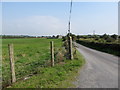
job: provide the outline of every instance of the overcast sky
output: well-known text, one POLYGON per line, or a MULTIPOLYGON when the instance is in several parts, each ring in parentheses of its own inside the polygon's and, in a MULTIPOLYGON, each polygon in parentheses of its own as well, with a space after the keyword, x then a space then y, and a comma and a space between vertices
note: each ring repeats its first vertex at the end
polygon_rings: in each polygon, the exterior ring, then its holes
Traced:
MULTIPOLYGON (((68 22, 69 10, 70 2, 3 2, 2 12, 2 16, 3 20, 2 25, 3 25, 2 34, 22 35, 58 35, 58 34, 62 35, 66 35, 68 28, 68 22)), ((71 32, 75 34, 81 34, 79 35, 88 34, 93 34, 93 30, 95 30, 96 34, 105 34, 103 33, 112 34, 117 34, 118 32, 118 3, 116 2, 73 2, 72 14, 71 21, 71 32)))

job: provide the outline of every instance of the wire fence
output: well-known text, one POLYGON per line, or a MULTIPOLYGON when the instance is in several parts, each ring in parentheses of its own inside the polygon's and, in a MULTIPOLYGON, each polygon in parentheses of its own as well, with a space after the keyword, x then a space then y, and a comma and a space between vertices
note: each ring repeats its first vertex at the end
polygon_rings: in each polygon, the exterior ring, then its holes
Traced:
MULTIPOLYGON (((51 43, 49 44, 50 46, 49 50, 44 51, 42 55, 40 55, 40 51, 41 52, 44 50, 38 51, 36 48, 36 52, 38 52, 35 54, 34 58, 32 58, 30 53, 32 52, 32 51, 28 53, 27 54, 20 51, 19 53, 15 53, 16 49, 15 51, 15 46, 10 44, 8 47, 7 54, 8 52, 9 57, 5 58, 4 56, 2 60, 7 59, 6 61, 8 62, 4 63, 3 62, 3 66, 2 68, 3 72, 2 75, 3 73, 2 82, 3 88, 6 87, 19 80, 25 80, 34 75, 38 74, 40 72, 38 72, 40 68, 49 67, 51 66, 51 63, 52 64, 56 64, 61 62, 65 60, 65 55, 66 51, 64 47, 65 46, 59 47, 54 47, 54 45, 53 43, 51 47, 51 43), (35 59, 36 55, 37 54, 38 57, 39 55, 39 59, 37 61, 36 57, 35 59), (54 63, 50 61, 53 60, 54 59, 54 63), (53 58, 52 56, 54 56, 54 58, 53 58), (33 59, 32 61, 30 60, 33 59), (15 73, 14 75, 12 74, 15 73)), ((27 51, 26 49, 25 51, 27 51)), ((53 65, 52 65, 52 66, 55 66, 53 65)))

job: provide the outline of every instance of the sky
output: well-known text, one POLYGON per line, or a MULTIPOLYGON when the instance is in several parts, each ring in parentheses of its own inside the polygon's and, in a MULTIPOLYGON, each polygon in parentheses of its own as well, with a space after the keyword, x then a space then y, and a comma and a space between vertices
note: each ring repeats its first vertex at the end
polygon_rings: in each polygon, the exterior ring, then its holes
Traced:
MULTIPOLYGON (((68 26, 69 11, 70 7, 70 2, 3 2, 2 5, 2 34, 9 35, 34 35, 38 36, 47 35, 65 35, 67 34, 68 26)), ((116 2, 73 2, 72 12, 71 19, 71 33, 73 33, 77 35, 82 35, 93 34, 93 32, 94 30, 96 34, 105 34, 103 33, 110 34, 117 34, 118 32, 118 3, 116 2)))

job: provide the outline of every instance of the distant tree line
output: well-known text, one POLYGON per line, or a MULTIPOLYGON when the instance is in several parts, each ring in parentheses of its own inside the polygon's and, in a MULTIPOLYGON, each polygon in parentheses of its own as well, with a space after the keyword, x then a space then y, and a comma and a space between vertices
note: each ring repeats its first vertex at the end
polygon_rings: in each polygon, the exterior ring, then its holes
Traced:
MULTIPOLYGON (((70 37, 71 36, 73 41, 77 41, 76 42, 88 47, 91 48, 101 51, 112 54, 118 56, 120 56, 120 52, 119 54, 120 50, 120 35, 113 34, 113 35, 104 34, 102 35, 77 35, 70 33, 70 37)), ((67 35, 63 37, 63 41, 69 40, 68 39, 68 33, 67 35)))
POLYGON ((59 38, 63 38, 61 37, 63 36, 59 35, 54 36, 56 35, 48 36, 35 36, 23 35, 0 35, 0 38, 7 39, 22 38, 45 38, 52 39, 59 38))
MULTIPOLYGON (((120 35, 113 34, 113 35, 104 34, 102 35, 77 35, 70 33, 71 38, 72 36, 73 41, 79 40, 80 38, 87 39, 94 38, 96 40, 105 40, 107 42, 113 42, 117 40, 120 42, 120 35)), ((67 38, 68 34, 67 35, 63 37, 63 41, 67 38)))
POLYGON ((21 35, 1 35, 0 37, 5 39, 8 38, 33 38, 34 36, 21 35))

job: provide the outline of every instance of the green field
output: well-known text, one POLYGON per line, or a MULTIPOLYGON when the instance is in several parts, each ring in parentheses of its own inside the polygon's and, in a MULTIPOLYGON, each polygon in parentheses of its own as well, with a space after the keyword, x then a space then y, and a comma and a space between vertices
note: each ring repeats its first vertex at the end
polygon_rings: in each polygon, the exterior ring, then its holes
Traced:
POLYGON ((45 66, 45 62, 49 60, 50 60, 50 49, 49 51, 50 47, 50 41, 54 41, 55 45, 55 49, 60 48, 62 44, 61 39, 3 39, 2 42, 2 69, 3 73, 2 71, 3 77, 3 85, 7 85, 10 84, 10 67, 8 53, 8 45, 9 43, 13 43, 14 44, 14 48, 15 64, 16 78, 18 79, 23 77, 29 74, 32 74, 37 72, 37 68, 44 66, 45 66))
MULTIPOLYGON (((15 70, 17 81, 16 83, 12 85, 12 88, 39 88, 46 88, 51 87, 49 88, 62 87, 69 87, 71 86, 70 82, 73 78, 73 77, 77 72, 80 67, 84 64, 84 59, 77 51, 77 53, 74 60, 66 60, 63 62, 58 64, 56 63, 55 67, 49 67, 50 65, 50 41, 54 41, 55 51, 60 52, 60 47, 61 49, 63 44, 62 39, 45 39, 35 38, 33 39, 3 39, 2 42, 2 63, 3 87, 9 86, 10 84, 10 63, 8 55, 8 45, 9 43, 13 43, 14 45, 15 66, 15 70), (29 75, 33 75, 28 80, 24 80, 21 78, 24 78, 29 75)), ((55 59, 55 61, 57 57, 58 58, 57 56, 55 59)))

